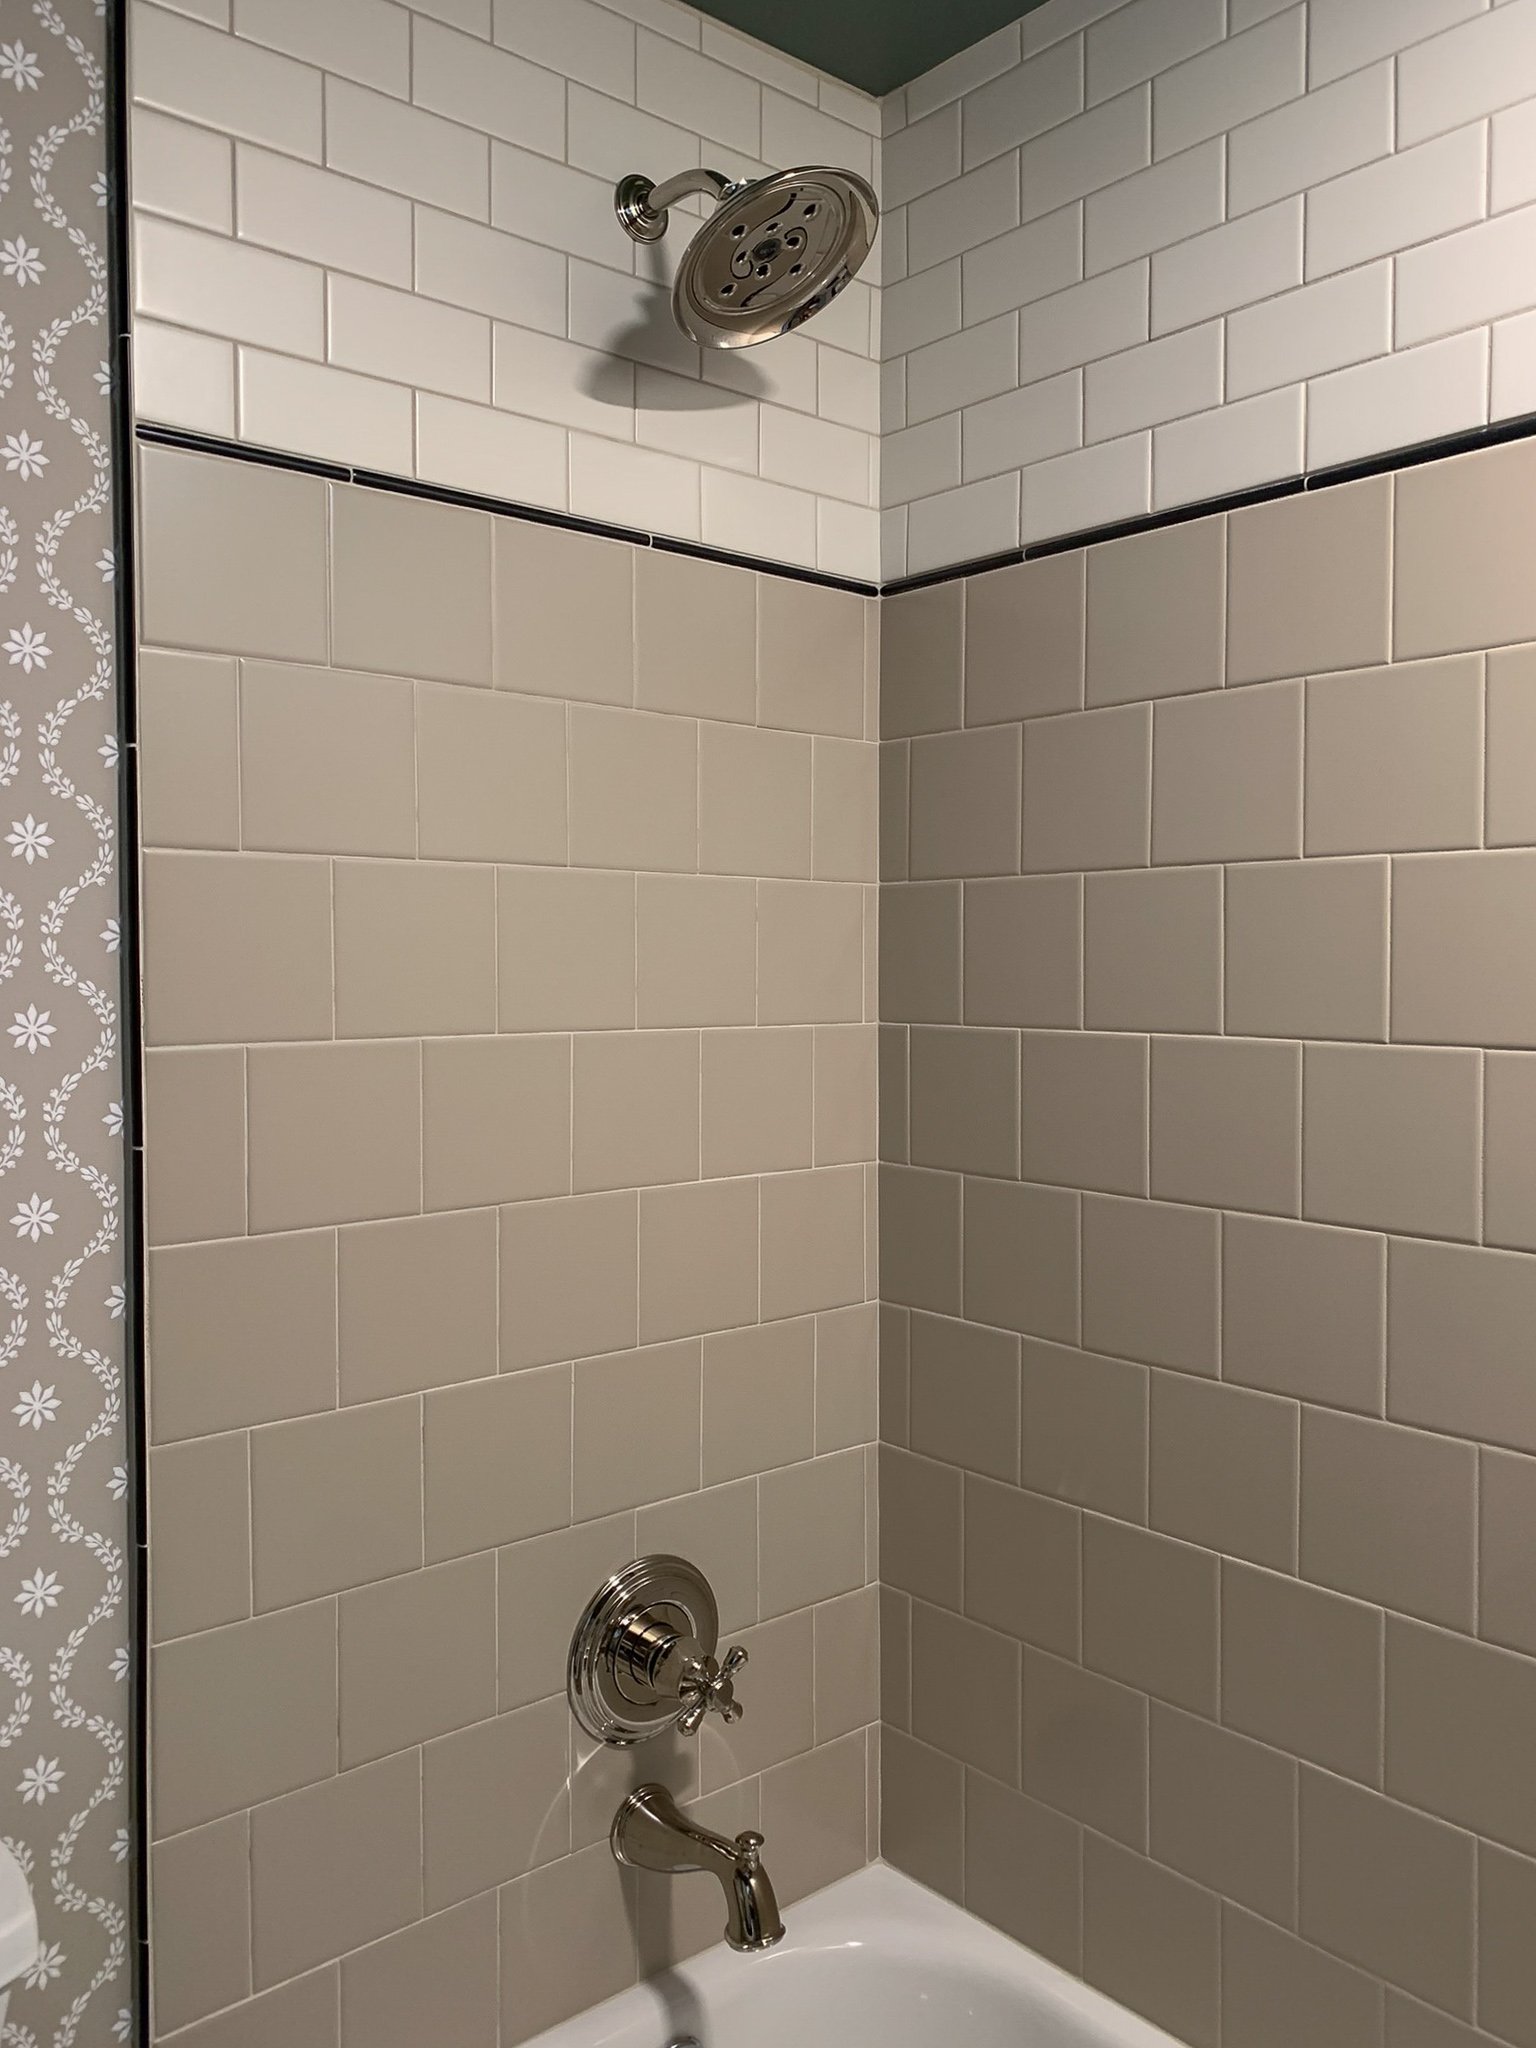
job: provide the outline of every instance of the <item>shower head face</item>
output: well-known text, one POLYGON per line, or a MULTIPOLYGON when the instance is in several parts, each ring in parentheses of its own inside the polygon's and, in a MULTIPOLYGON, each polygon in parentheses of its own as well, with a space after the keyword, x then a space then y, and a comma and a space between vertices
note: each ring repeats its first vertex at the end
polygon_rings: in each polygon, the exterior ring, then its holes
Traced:
POLYGON ((827 306, 850 282, 867 257, 879 219, 878 201, 869 185, 855 173, 816 166, 773 174, 726 194, 685 252, 674 281, 673 308, 679 327, 702 347, 727 348, 750 346, 791 331, 827 306))

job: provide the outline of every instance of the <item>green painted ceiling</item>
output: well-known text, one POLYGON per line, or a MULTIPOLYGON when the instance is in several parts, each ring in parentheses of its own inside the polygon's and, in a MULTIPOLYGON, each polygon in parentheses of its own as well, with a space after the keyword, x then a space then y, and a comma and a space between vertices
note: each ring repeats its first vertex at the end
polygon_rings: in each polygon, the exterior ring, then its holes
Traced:
POLYGON ((1025 13, 1041 0, 699 0, 704 12, 877 96, 894 89, 1025 13))

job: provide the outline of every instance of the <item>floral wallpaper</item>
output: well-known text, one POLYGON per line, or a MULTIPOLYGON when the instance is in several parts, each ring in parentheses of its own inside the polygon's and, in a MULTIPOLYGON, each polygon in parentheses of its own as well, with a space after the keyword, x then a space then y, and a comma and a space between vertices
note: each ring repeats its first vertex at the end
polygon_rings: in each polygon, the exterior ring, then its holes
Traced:
POLYGON ((0 1834, 28 1871, 39 1915, 42 1952, 10 2002, 5 2048, 101 2044, 130 2037, 128 1649, 122 1094, 118 1029, 117 708, 113 621, 105 0, 0 0, 0 1409, 0 1834))

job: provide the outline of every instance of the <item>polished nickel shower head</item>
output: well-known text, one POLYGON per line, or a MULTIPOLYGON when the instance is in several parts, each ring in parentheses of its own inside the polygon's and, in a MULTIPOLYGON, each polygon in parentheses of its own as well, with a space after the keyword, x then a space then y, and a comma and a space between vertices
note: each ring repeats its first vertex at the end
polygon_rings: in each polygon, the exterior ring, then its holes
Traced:
POLYGON ((677 268, 672 295, 673 314, 681 330, 702 347, 748 347, 792 330, 826 307, 850 282, 867 257, 879 219, 878 201, 867 181, 852 172, 824 167, 805 167, 734 184, 712 169, 689 169, 658 185, 636 173, 623 178, 615 190, 615 207, 620 223, 637 242, 657 241, 666 232, 669 207, 684 195, 701 192, 717 200, 716 208, 696 233, 677 268))

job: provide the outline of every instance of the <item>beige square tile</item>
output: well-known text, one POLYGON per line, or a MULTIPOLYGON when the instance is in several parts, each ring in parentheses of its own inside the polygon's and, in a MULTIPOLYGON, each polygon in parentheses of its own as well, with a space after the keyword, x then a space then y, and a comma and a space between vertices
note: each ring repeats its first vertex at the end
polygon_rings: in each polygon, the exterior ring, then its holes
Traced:
POLYGON ((909 1028, 904 1025, 882 1025, 877 1028, 878 1056, 877 1060, 879 1097, 877 1108, 880 1159, 884 1162, 905 1163, 909 1156, 909 1028))
POLYGON ((814 746, 812 871, 818 879, 873 881, 879 879, 878 749, 871 743, 819 738, 814 746))
POLYGON ((415 717, 413 689, 406 681, 326 669, 246 661, 241 668, 239 734, 240 820, 244 846, 263 850, 412 856, 417 851, 415 717))
POLYGON ((1226 870, 1226 1029, 1243 1035, 1378 1040, 1386 1037, 1389 865, 1384 859, 1260 863, 1226 870))
POLYGON ((1149 1845, 1154 1858, 1230 1900, 1236 1900, 1283 1924, 1292 1918, 1296 1880, 1296 1765, 1291 1759, 1196 1717, 1156 1704, 1151 1711, 1150 1742, 1149 1845))
POLYGON ((1479 1233, 1482 1169, 1482 1063, 1476 1052, 1400 1047, 1310 1045, 1305 1052, 1305 1212, 1315 1219, 1427 1236, 1475 1238, 1479 1233))
POLYGON ((816 1320, 816 1379, 815 1424, 816 1448, 819 1453, 875 1442, 878 1438, 879 1310, 874 1302, 822 1313, 816 1320))
POLYGON ((1536 1389, 1525 1366, 1536 1299, 1536 1269, 1520 1254, 1406 1240, 1392 1244, 1387 1282, 1389 1349, 1387 1411, 1394 1420, 1495 1442, 1515 1449, 1536 1450, 1536 1389), (1448 1357, 1456 1360, 1455 1372, 1445 1370, 1448 1357))
POLYGON ((964 1769, 961 1764, 893 1729, 881 1731, 881 1850, 884 1858, 912 1877, 958 1902, 964 1894, 964 1769))
POLYGON ((813 1037, 809 1030, 746 1029, 704 1032, 702 1042, 702 1166, 705 1176, 757 1173, 810 1165, 813 1156, 812 1123, 813 1037))
POLYGON ((960 1022, 961 1012, 961 887, 957 882, 883 887, 879 893, 879 1016, 882 1021, 960 1022))
POLYGON ((1418 468, 1396 479, 1396 514, 1394 651, 1399 659, 1536 639, 1536 595, 1527 572, 1526 528, 1536 453, 1521 442, 1418 468))
POLYGON ((1018 871, 1020 855, 1022 729, 1009 725, 915 739, 911 742, 910 781, 910 870, 914 879, 1012 874, 1018 871))
POLYGON ((425 679, 485 684, 491 681, 491 520, 482 513, 435 501, 356 488, 336 488, 332 494, 332 657, 338 664, 425 679))
POLYGON ((1021 1703, 1020 1698, 1021 1657, 1019 1643, 965 1618, 916 1601, 912 1613, 912 1732, 916 1737, 1005 1783, 1016 1784, 1019 1773, 1021 1703), (956 1685, 954 1678, 959 1670, 971 1675, 976 1682, 956 1685))
POLYGON ((1486 719, 1486 845, 1531 844, 1536 838, 1536 777, 1531 768, 1536 756, 1536 647, 1495 650, 1486 657, 1486 719))
POLYGON ((255 1980, 262 1987, 371 1941, 418 1918, 421 1910, 420 1759, 412 1752, 361 1768, 268 1804, 251 1815, 253 1955, 255 1980))
MULTIPOLYGON (((1380 1983, 1282 1930, 1227 1903, 1222 1914, 1222 2021, 1227 2037, 1256 2048, 1288 2048, 1302 2039, 1318 2048, 1382 2048, 1382 1999, 1380 1983)), ((1433 2048, 1429 2038, 1393 2036, 1393 2048, 1433 2048)), ((1435 2036, 1440 2048, 1451 2048, 1450 2037, 1435 2036)))
POLYGON ((1052 875, 969 882, 964 890, 964 1016, 967 1023, 1028 1025, 1049 1028, 1074 1028, 1083 1021, 1083 882, 1078 876, 1052 875))
POLYGON ((1102 1034, 1028 1032, 1022 1041, 1021 1169, 1027 1179, 1128 1193, 1145 1192, 1147 1171, 1147 1040, 1137 1037, 1102 1034))
POLYGON ((1017 1034, 1001 1031, 916 1028, 909 1034, 910 1146, 912 1163, 1011 1178, 1018 1173, 1019 1091, 1019 1055, 1017 1034))
POLYGON ((1030 724, 1025 737, 1023 867, 1026 871, 1096 869, 1144 866, 1149 858, 1150 767, 1153 716, 1147 707, 1139 705, 1063 716, 1030 724))
POLYGON ((1024 1651, 1023 1788, 1031 1796, 1103 1832, 1140 1845, 1145 1841, 1147 1790, 1147 1699, 1107 1679, 1031 1647, 1024 1651))
POLYGON ((638 1240, 638 1197, 627 1191, 588 1197, 518 1204, 502 1210, 500 1233, 501 1313, 501 1363, 504 1371, 591 1355, 633 1345, 637 1338, 638 1240))
POLYGON ((151 1675, 152 1747, 155 1834, 170 1835, 331 1776, 337 1765, 336 1615, 333 1602, 325 1602, 180 1639, 155 1651, 151 1675))
POLYGON ((1092 705, 1126 702, 1221 687, 1224 679, 1226 612, 1226 519, 1218 516, 1125 538, 1088 551, 1087 648, 1087 702, 1092 705))
POLYGON ((1295 1568, 1297 1543, 1298 1411, 1294 1404, 1237 1387, 1212 1384, 1177 1373, 1157 1372, 1152 1375, 1150 1422, 1150 1521, 1155 1528, 1206 1548, 1288 1572, 1295 1568))
POLYGON ((1303 1414, 1300 1570, 1306 1578, 1360 1598, 1457 1628, 1472 1629, 1476 1597, 1477 1447, 1377 1421, 1308 1408, 1303 1414))
POLYGON ((887 1166, 880 1171, 878 1200, 883 1293, 891 1301, 953 1315, 960 1314, 962 1277, 961 1182, 958 1176, 887 1166))
POLYGON ((763 1774, 761 1827, 787 1846, 788 1855, 780 1858, 781 1875, 774 1880, 790 1902, 862 1867, 866 1859, 866 1745, 861 1732, 824 1745, 763 1774))
POLYGON ((1385 2018, 1388 2048, 1477 2048, 1478 2036, 1473 2029, 1387 1986, 1385 2018))
POLYGON ((766 880, 758 885, 758 1021, 763 1024, 858 1022, 864 1016, 864 891, 852 884, 766 880))
POLYGON ((1061 1967, 1075 1972, 1080 1965, 1081 1836, 1077 1826, 1047 1808, 971 1771, 965 1783, 965 1893, 968 1909, 1061 1967))
POLYGON ((700 809, 699 867, 712 874, 810 876, 812 843, 812 742, 801 735, 709 722, 699 728, 700 809))
POLYGON ((1536 852, 1474 852, 1394 862, 1392 925, 1392 1037, 1405 1041, 1523 1047, 1536 1044, 1536 955, 1509 944, 1510 933, 1527 929, 1536 913, 1536 852))
MULTIPOLYGON (((743 1720, 727 1728, 713 1716, 700 1735, 700 1773, 706 1794, 810 1750, 813 1741, 814 1689, 813 1617, 807 1609, 773 1618, 743 1633, 741 1640, 749 1652, 753 1708, 743 1720)), ((718 1914, 718 1895, 712 1909, 718 1914)))
POLYGON ((1530 1659, 1392 1614, 1387 1625, 1386 1791, 1401 1800, 1528 1852, 1536 1847, 1536 1775, 1529 1740, 1536 1667, 1530 1659))
POLYGON ((879 871, 881 881, 906 880, 909 875, 909 812, 910 740, 882 742, 879 748, 879 871))
MULTIPOLYGON (((1485 1843, 1480 1849, 1478 1876, 1478 1971, 1480 2020, 1519 2041, 1524 2028, 1528 2039, 1533 2000, 1532 1963, 1529 1939, 1533 1904, 1536 1900, 1536 1868, 1528 1861, 1485 1843)), ((1426 2038, 1422 2048, 1435 2048, 1426 2038)))
POLYGON ((880 698, 881 738, 886 739, 955 728, 961 724, 962 671, 964 634, 964 585, 956 581, 882 600, 880 698))
POLYGON ((1306 849, 1310 855, 1478 845, 1481 838, 1483 793, 1483 667, 1480 655, 1310 679, 1306 688, 1306 849))
POLYGON ((1218 1368, 1219 1219, 1214 1212, 1153 1202, 1087 1197, 1083 1201, 1083 1341, 1097 1350, 1213 1376, 1218 1368))
POLYGON ((428 1743, 421 1752, 425 1906, 429 1912, 457 1902, 568 1852, 569 1845, 568 1735, 569 1710, 563 1698, 547 1700, 428 1743))
POLYGON ((636 1017, 636 883, 630 874, 503 869, 497 875, 499 1020, 502 1031, 583 1030, 632 1027, 636 1017))
POLYGON ((814 1624, 816 1733, 818 1742, 825 1742, 880 1720, 879 1624, 879 1588, 872 1584, 846 1595, 823 1603, 815 1609, 814 1624))
POLYGON ((146 1041, 152 1045, 327 1037, 332 1030, 330 866, 328 862, 150 852, 144 858, 144 979, 146 1041), (274 957, 285 963, 281 976, 269 971, 274 957))
POLYGON ((443 2048, 496 2048, 498 2016, 498 1948, 496 1900, 488 1894, 408 1928, 346 1958, 341 1967, 342 2048, 408 2048, 426 2036, 443 2048))
POLYGON ((150 1457, 150 1500, 157 1549, 151 1591, 154 1640, 159 1641, 242 1620, 250 1613, 250 1503, 247 1436, 242 1432, 159 1447, 150 1457))
POLYGON ((565 707, 446 686, 419 685, 416 693, 417 807, 422 857, 438 859, 561 863, 567 856, 565 707))
POLYGON ((757 577, 750 571, 659 548, 640 549, 635 560, 636 703, 642 706, 707 718, 752 721, 756 713, 757 577))
POLYGON ((1075 1343, 1079 1332, 1080 1198, 1074 1191, 985 1179, 970 1179, 965 1182, 963 1272, 965 1314, 976 1321, 1024 1333, 1075 1343))
POLYGON ((430 1040, 423 1044, 423 1194, 427 1209, 455 1209, 568 1192, 570 1183, 570 1041, 564 1037, 484 1038, 430 1040))
POLYGON ((710 1334, 703 1346, 703 1481, 708 1486, 809 1458, 815 1447, 816 1326, 809 1318, 710 1334))
POLYGON ((163 1244, 237 1236, 245 1231, 245 1058, 242 1048, 149 1052, 144 1058, 147 1233, 150 1244, 163 1244))
POLYGON ((910 1323, 910 1448, 916 1453, 1015 1483, 1019 1468, 1019 1341, 1008 1333, 916 1313, 910 1323))
POLYGON ((261 1428, 251 1436, 251 1472, 253 1595, 258 1611, 285 1606, 420 1567, 422 1560, 422 1456, 420 1403, 407 1398, 261 1428))
POLYGON ((634 656, 633 565, 636 549, 630 544, 525 520, 503 518, 492 521, 496 618, 494 680, 499 689, 625 705, 632 701, 634 656))
POLYGON ((510 2046, 632 1984, 636 1971, 632 1879, 616 1865, 607 1842, 539 1867, 501 1889, 500 1898, 502 2040, 510 2046))
POLYGON ((1145 1522, 1147 1509, 1148 1371, 1142 1366, 1026 1339, 1021 1348, 1022 1482, 1030 1490, 1136 1522, 1145 1522))
POLYGON ((1093 875, 1084 884, 1084 1001, 1087 1026, 1100 1030, 1219 1031, 1222 999, 1222 871, 1215 867, 1093 875))
POLYGON ((239 735, 236 663, 231 659, 144 649, 138 657, 139 797, 142 844, 153 847, 234 848, 240 844, 239 735))
MULTIPOLYGON (((754 1623, 758 1615, 759 1542, 757 1488, 752 1478, 687 1493, 639 1509, 635 1518, 637 1551, 641 1554, 675 1554, 694 1559, 713 1585, 720 1606, 721 1626, 728 1636, 754 1623)), ((591 1836, 601 1837, 611 1816, 611 1803, 604 1800, 592 1815, 591 1836)), ((679 1755, 681 1783, 693 1783, 686 1758, 679 1755)))
POLYGON ((1528 1568, 1536 1533, 1536 1460, 1484 1447, 1481 1454, 1480 1495, 1478 1631, 1487 1639, 1536 1655, 1536 1579, 1528 1568))
POLYGON ((764 1321, 857 1303, 865 1298, 865 1177, 863 1167, 849 1166, 765 1177, 761 1186, 761 1314, 764 1321))
POLYGON ((250 1223, 253 1231, 285 1230, 317 1223, 355 1221, 419 1211, 421 1201, 420 1056, 416 1044, 400 1042, 252 1048, 247 1062, 250 1223))
POLYGON ((140 459, 141 630, 146 642, 305 661, 327 659, 327 486, 319 479, 260 465, 218 460, 163 448, 145 448, 140 459))
POLYGON ((1083 1656, 1086 1666, 1192 1711, 1214 1717, 1218 1700, 1218 1561, 1211 1553, 1145 1530, 1088 1515, 1083 1522, 1083 1656))
POLYGON ((1385 1394, 1385 1244, 1380 1237, 1256 1217, 1228 1216, 1223 1232, 1223 1375, 1229 1380, 1342 1408, 1380 1412, 1385 1394))
POLYGON ((1080 1651, 1081 1572, 1080 1567, 1080 1512, 1073 1507, 973 1474, 965 1480, 964 1607, 967 1614, 1012 1637, 1075 1661, 1080 1651))
POLYGON ((718 1180, 643 1192, 640 1199, 640 1338, 646 1343, 735 1327, 756 1321, 758 1309, 759 1207, 756 1180, 718 1180))
POLYGON ((488 867, 449 864, 338 861, 334 869, 336 1012, 338 1035, 351 1038, 394 1037, 496 1029, 496 923, 494 871, 488 867))
POLYGON ((887 1303, 877 1305, 878 1343, 878 1395, 880 1407, 880 1442, 904 1445, 908 1442, 910 1310, 887 1303))
POLYGON ((1074 552, 996 570, 965 579, 965 723, 974 726, 1080 708, 1083 702, 1085 553, 1074 552))
POLYGON ((693 720, 642 712, 576 706, 570 713, 570 858, 578 866, 692 872, 698 868, 698 727, 693 720))
POLYGON ((601 1584, 636 1555, 633 1514, 626 1513, 604 1520, 564 1528, 521 1541, 500 1554, 498 1568, 499 1703, 502 1711, 554 1695, 564 1688, 572 1622, 601 1584))
POLYGON ((814 1089, 815 1157, 818 1166, 873 1161, 877 1152, 877 1030, 873 1024, 817 1027, 814 1036, 814 1089))
POLYGON ((908 1730, 910 1726, 910 1597, 883 1584, 879 1587, 880 1679, 882 1713, 881 1738, 894 1729, 908 1730))
POLYGON ((1245 683, 1359 666, 1387 659, 1392 540, 1392 479, 1380 477, 1318 493, 1307 493, 1238 511, 1229 518, 1228 682, 1245 683))
POLYGON ((1222 1567, 1222 1718, 1225 1724, 1289 1753, 1369 1783, 1380 1779, 1382 1710, 1382 1617, 1380 1611, 1293 1580, 1229 1561, 1222 1567))
POLYGON ((911 1594, 959 1610, 962 1600, 962 1475, 956 1470, 887 1446, 879 1459, 881 1527, 880 1559, 882 1583, 911 1594))
POLYGON ((1197 2048, 1214 2048, 1219 2032, 1219 1904, 1215 1896, 1150 1861, 1090 1835, 1083 1842, 1083 1970, 1085 1981, 1197 2048))
POLYGON ((148 1284, 151 1437, 158 1443, 209 1434, 333 1407, 336 1399, 336 1259, 333 1233, 318 1232, 160 1250, 150 1256, 148 1284))
POLYGON ((573 1423, 574 1519, 583 1520, 696 1489, 701 1481, 701 1345, 693 1340, 585 1359, 576 1367, 573 1423))
POLYGON ((765 1619, 855 1590, 865 1582, 865 1459, 862 1449, 856 1448, 764 1472, 759 1482, 760 1606, 765 1619))
POLYGON ((750 880, 706 877, 641 875, 637 882, 638 928, 638 1019, 642 1027, 752 1023, 756 1013, 756 885, 750 880))
POLYGON ((760 725, 859 738, 864 732, 864 680, 866 616, 876 608, 850 593, 808 585, 772 573, 758 578, 758 714, 760 725))
POLYGON ((1301 788, 1303 685, 1286 681, 1261 690, 1232 691, 1167 701, 1156 708, 1152 776, 1152 859, 1159 864, 1272 859, 1300 855, 1302 830, 1301 788))
POLYGON ((573 1178, 577 1191, 638 1186, 695 1179, 699 1169, 699 1034, 661 1031, 577 1038, 574 1048, 573 1178))
POLYGON ((248 1817, 243 1813, 162 1842, 152 1852, 151 1907, 154 1932, 153 1989, 156 2023, 168 2032, 250 1996, 249 1863, 248 1817))
POLYGON ((1152 1043, 1151 1186, 1159 1198, 1295 1215, 1300 1207, 1301 1048, 1262 1040, 1161 1038, 1152 1043))
POLYGON ((550 1366, 428 1394, 423 1405, 424 1537, 428 1561, 485 1550, 559 1527, 570 1519, 572 1378, 569 1366, 550 1366))
POLYGON ((496 1710, 496 1566, 494 1557, 481 1555, 346 1593, 339 1602, 340 1760, 344 1771, 488 1717, 496 1710))

